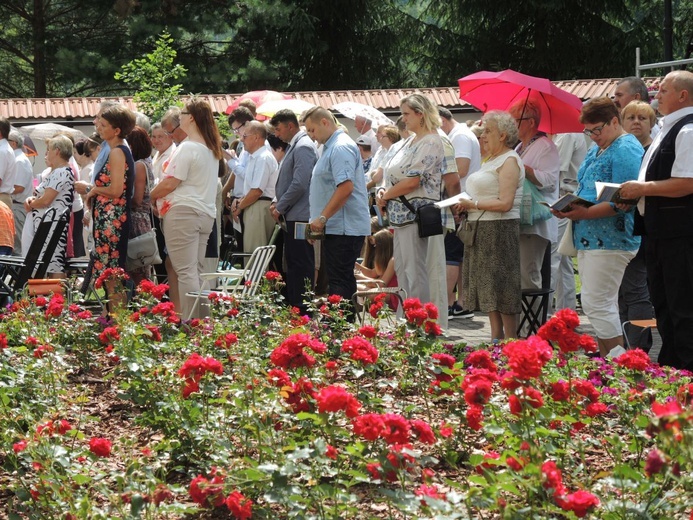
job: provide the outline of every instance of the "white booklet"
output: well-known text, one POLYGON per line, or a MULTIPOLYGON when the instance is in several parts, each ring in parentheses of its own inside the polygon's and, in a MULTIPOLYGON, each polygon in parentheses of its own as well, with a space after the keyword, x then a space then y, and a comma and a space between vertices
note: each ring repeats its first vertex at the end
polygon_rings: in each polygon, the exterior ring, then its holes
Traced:
POLYGON ((434 203, 435 206, 442 209, 445 208, 450 207, 459 203, 462 199, 471 200, 473 199, 467 192, 462 192, 462 193, 446 199, 434 203))

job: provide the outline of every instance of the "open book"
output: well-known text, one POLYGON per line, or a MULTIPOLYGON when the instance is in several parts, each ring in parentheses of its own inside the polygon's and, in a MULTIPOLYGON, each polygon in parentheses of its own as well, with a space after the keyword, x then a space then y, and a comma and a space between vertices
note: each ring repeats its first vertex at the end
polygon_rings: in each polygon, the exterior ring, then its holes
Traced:
POLYGON ((621 184, 596 181, 595 184, 598 202, 610 202, 618 204, 629 204, 633 205, 637 203, 639 199, 625 199, 620 196, 620 192, 621 184))
POLYGON ((555 202, 553 204, 549 204, 544 201, 540 201, 540 204, 544 204, 554 210, 561 212, 570 211, 570 206, 575 205, 580 205, 585 207, 589 207, 595 204, 594 203, 577 196, 571 193, 567 193, 561 197, 555 202))

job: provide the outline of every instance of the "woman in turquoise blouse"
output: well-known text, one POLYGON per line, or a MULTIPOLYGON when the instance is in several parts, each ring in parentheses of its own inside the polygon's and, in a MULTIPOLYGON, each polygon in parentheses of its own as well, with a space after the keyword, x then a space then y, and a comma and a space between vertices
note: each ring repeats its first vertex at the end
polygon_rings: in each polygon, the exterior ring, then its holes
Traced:
MULTIPOLYGON (((610 202, 600 202, 588 208, 583 206, 573 205, 565 212, 555 214, 560 217, 570 218, 573 222, 573 240, 578 253, 578 267, 582 283, 581 298, 583 309, 596 330, 600 353, 604 356, 617 346, 623 345, 618 308, 618 291, 626 266, 635 255, 641 240, 633 235, 633 211, 622 211, 610 202)), ((575 195, 592 202, 597 202, 596 182, 622 183, 637 179, 643 150, 636 138, 623 130, 618 109, 609 97, 594 98, 583 107, 580 120, 585 126, 584 133, 589 136, 596 145, 590 149, 578 173, 578 188, 575 195)))

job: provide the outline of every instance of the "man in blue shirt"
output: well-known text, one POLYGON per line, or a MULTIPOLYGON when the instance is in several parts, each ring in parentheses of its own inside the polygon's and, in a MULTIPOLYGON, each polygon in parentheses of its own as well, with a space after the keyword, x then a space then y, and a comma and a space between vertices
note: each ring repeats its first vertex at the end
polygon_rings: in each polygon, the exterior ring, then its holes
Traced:
POLYGON ((311 229, 314 233, 325 233, 324 248, 329 290, 330 294, 337 294, 349 301, 356 290, 356 282, 354 274, 354 264, 360 253, 366 236, 370 235, 370 220, 367 193, 360 155, 356 144, 343 130, 339 129, 333 115, 322 107, 316 107, 305 112, 304 119, 307 134, 320 144, 324 145, 322 153, 313 170, 309 194, 311 229))

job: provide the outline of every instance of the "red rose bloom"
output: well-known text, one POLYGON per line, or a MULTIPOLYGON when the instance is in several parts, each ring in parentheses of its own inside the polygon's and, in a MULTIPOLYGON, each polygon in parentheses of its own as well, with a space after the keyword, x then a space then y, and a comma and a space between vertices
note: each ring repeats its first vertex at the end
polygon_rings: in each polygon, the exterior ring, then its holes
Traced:
POLYGON ((442 366, 447 368, 452 369, 456 361, 455 357, 451 355, 442 353, 437 353, 430 356, 435 360, 442 366))
POLYGON ((465 364, 477 368, 483 368, 492 372, 497 372, 497 366, 493 361, 489 352, 485 350, 476 350, 468 355, 465 360, 465 364))
POLYGON ((25 450, 28 445, 28 443, 26 440, 22 440, 18 442, 13 444, 13 449, 14 453, 20 453, 20 452, 25 450))
POLYGON ((275 271, 267 271, 265 274, 265 279, 269 281, 281 280, 282 279, 281 274, 275 271))
POLYGON ((606 404, 599 402, 595 402, 589 404, 581 413, 587 416, 592 417, 606 413, 609 410, 606 404))
POLYGON ((551 383, 549 393, 553 400, 558 402, 567 401, 570 396, 570 387, 568 383, 564 381, 560 381, 551 383))
POLYGON ((348 418, 354 418, 358 416, 361 405, 357 399, 343 388, 338 386, 329 386, 321 389, 316 395, 315 398, 318 404, 318 410, 320 413, 331 412, 336 412, 344 410, 348 418))
POLYGON ((351 359, 357 361, 361 361, 365 364, 373 364, 378 361, 379 353, 378 351, 367 339, 357 336, 346 340, 342 343, 341 351, 347 353, 347 352, 351 354, 351 359))
POLYGON ((112 446, 111 441, 105 438, 97 438, 99 437, 90 439, 89 444, 89 448, 92 453, 99 457, 109 457, 111 452, 112 446))
POLYGON ((412 429, 415 433, 420 441, 426 444, 435 444, 436 441, 434 432, 433 431, 429 424, 424 421, 415 419, 410 421, 410 425, 412 429))
POLYGON ((223 478, 219 477, 215 477, 211 482, 205 477, 199 475, 191 481, 189 492, 191 499, 200 506, 207 507, 213 506, 216 507, 220 506, 224 503, 223 490, 223 478))
POLYGON ((465 388, 464 395, 465 401, 470 405, 482 405, 487 403, 492 394, 492 383, 487 380, 481 379, 470 384, 465 388))
POLYGON ((281 387, 291 384, 291 380, 289 375, 281 369, 272 369, 268 371, 267 378, 274 386, 281 387))
POLYGON ((225 502, 227 507, 231 512, 234 517, 240 520, 245 520, 251 518, 252 514, 252 501, 236 490, 228 496, 225 502))
POLYGON ((476 431, 480 431, 482 427, 483 417, 483 407, 476 405, 469 407, 466 412, 466 417, 468 426, 472 429, 476 431))
POLYGON ((586 491, 582 490, 579 490, 566 496, 556 497, 556 503, 564 510, 574 512, 578 518, 583 518, 594 508, 599 506, 600 502, 597 497, 586 491))
POLYGON ((357 417, 352 423, 355 434, 359 435, 369 441, 374 441, 381 437, 386 430, 385 422, 380 414, 368 413, 357 417))
POLYGON ((359 328, 359 333, 363 335, 365 337, 371 339, 376 337, 377 335, 377 329, 374 327, 370 325, 365 325, 359 328))
POLYGON ((650 365, 650 359, 647 353, 640 349, 626 351, 626 352, 614 359, 614 362, 619 365, 632 370, 643 371, 650 365))
POLYGON ((660 472, 665 465, 665 460, 662 453, 658 449, 654 448, 648 453, 646 460, 644 470, 646 475, 649 477, 660 472))

